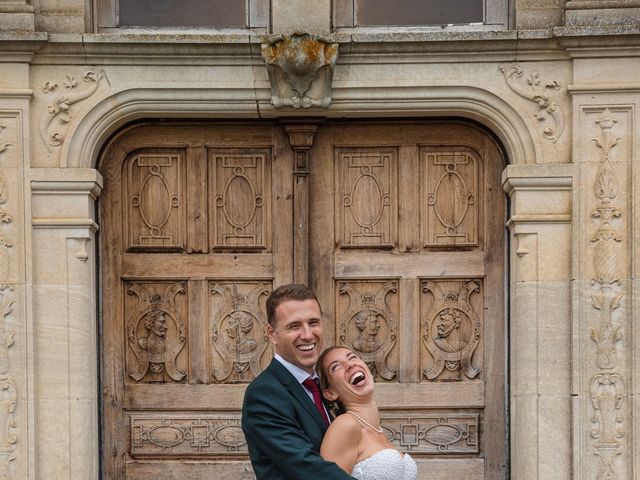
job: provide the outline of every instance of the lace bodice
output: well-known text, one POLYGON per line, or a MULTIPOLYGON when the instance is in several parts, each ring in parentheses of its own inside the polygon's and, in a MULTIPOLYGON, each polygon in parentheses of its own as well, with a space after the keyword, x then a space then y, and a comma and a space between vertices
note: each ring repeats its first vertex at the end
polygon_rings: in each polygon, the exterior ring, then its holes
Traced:
POLYGON ((403 454, 394 449, 383 449, 370 457, 356 464, 354 467, 351 475, 359 480, 416 480, 417 476, 417 466, 414 460, 407 454, 403 454))

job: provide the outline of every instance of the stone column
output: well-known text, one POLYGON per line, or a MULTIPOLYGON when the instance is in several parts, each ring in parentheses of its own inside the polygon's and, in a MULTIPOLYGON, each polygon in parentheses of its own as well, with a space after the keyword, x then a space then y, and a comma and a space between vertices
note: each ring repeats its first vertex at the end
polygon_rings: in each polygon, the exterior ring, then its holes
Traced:
POLYGON ((97 480, 99 476, 98 346, 96 308, 96 289, 95 200, 101 189, 102 180, 98 172, 91 169, 32 169, 30 173, 32 196, 32 233, 34 348, 35 429, 38 447, 35 452, 36 478, 97 480))
POLYGON ((511 210, 508 225, 510 233, 510 386, 511 477, 520 480, 534 480, 543 479, 566 480, 573 478, 571 470, 571 301, 571 203, 572 165, 511 165, 503 173, 503 186, 510 196, 511 210))
POLYGON ((640 1, 636 0, 571 0, 566 3, 565 22, 567 26, 575 26, 580 25, 592 27, 596 25, 636 25, 640 14, 640 1))

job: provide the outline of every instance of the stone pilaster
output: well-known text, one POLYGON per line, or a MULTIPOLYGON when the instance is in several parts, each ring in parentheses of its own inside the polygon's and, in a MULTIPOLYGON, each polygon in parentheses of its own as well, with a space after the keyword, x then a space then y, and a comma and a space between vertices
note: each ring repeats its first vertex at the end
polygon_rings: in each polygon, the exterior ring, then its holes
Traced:
POLYGON ((574 272, 575 276, 573 318, 574 327, 573 362, 574 366, 573 389, 575 397, 574 413, 575 477, 586 480, 612 479, 627 480, 637 477, 637 459, 633 443, 639 432, 638 422, 633 420, 638 413, 638 329, 636 325, 638 297, 633 285, 638 274, 636 253, 638 221, 638 163, 636 151, 638 147, 638 95, 619 95, 603 85, 600 90, 587 93, 579 86, 574 87, 574 149, 578 180, 583 187, 574 193, 577 220, 575 232, 574 272))
POLYGON ((572 478, 570 425, 571 419, 571 360, 570 356, 571 336, 571 217, 571 165, 511 165, 503 173, 503 184, 510 197, 511 209, 509 222, 511 255, 510 290, 511 303, 510 322, 510 355, 511 477, 521 480, 547 479, 566 480, 572 478))
POLYGON ((95 200, 101 189, 102 180, 98 172, 90 169, 32 169, 30 173, 32 196, 33 308, 36 321, 34 327, 35 401, 37 449, 35 455, 37 478, 80 478, 90 480, 98 479, 99 435, 97 344, 95 233, 98 227, 94 221, 95 200))
POLYGON ((34 8, 28 4, 26 0, 0 0, 0 31, 35 31, 35 23, 34 8))

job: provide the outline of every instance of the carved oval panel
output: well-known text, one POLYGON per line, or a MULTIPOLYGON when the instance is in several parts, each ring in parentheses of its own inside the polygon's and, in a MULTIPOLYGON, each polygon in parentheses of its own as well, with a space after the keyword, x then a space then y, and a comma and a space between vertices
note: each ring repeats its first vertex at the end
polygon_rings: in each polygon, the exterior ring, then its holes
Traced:
POLYGON ((255 215, 256 205, 256 196, 253 187, 246 177, 239 175, 234 177, 230 180, 224 193, 224 213, 230 223, 237 228, 243 228, 249 225, 255 215))
POLYGON ((468 190, 463 180, 455 170, 451 170, 441 177, 436 187, 434 195, 434 206, 437 217, 444 226, 450 228, 454 228, 460 225, 463 221, 467 213, 468 207, 468 190))
POLYGON ((184 433, 181 429, 170 426, 163 426, 153 429, 149 433, 149 440, 154 444, 161 447, 168 448, 176 446, 183 442, 185 440, 184 433))
POLYGON ((436 425, 425 431, 424 436, 425 440, 435 445, 444 447, 455 444, 462 438, 462 434, 459 429, 449 425, 436 425))
POLYGON ((144 223, 151 228, 157 229, 165 225, 168 220, 171 213, 171 196, 169 188, 163 176, 156 174, 149 174, 141 187, 139 211, 144 223))
POLYGON ((244 436, 241 428, 235 425, 230 425, 220 428, 215 434, 215 441, 227 447, 232 448, 237 448, 245 444, 244 436))
POLYGON ((351 210, 355 221, 362 227, 373 227, 379 222, 383 212, 383 192, 377 180, 371 175, 363 174, 358 178, 353 187, 351 199, 351 210))

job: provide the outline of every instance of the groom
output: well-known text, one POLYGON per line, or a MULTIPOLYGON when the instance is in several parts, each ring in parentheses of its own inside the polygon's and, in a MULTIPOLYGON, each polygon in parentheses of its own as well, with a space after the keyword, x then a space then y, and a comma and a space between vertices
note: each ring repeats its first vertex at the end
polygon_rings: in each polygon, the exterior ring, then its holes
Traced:
POLYGON ((275 349, 275 355, 269 366, 249 385, 245 393, 242 415, 242 428, 246 438, 253 468, 258 480, 299 479, 354 480, 334 463, 324 461, 319 454, 321 442, 329 423, 329 418, 317 386, 315 366, 322 348, 321 308, 315 295, 306 285, 290 284, 275 289, 267 299, 267 333, 275 349))

